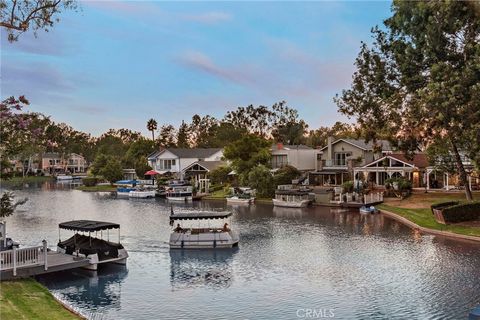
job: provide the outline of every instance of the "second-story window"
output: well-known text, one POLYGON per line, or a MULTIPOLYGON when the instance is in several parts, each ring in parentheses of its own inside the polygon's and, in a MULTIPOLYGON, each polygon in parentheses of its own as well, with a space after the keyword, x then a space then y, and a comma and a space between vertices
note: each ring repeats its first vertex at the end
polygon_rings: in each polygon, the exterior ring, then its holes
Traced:
POLYGON ((159 161, 159 169, 162 170, 171 170, 176 164, 176 160, 174 159, 164 159, 159 161))
POLYGON ((348 163, 346 161, 347 157, 351 154, 348 152, 341 152, 339 153, 335 153, 335 159, 334 157, 335 163, 335 165, 340 166, 344 166, 348 163))

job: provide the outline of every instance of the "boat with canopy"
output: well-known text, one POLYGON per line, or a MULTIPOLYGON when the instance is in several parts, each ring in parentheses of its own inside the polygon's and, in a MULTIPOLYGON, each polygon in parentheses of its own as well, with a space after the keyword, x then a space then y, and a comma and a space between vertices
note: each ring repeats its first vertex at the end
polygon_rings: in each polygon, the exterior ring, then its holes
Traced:
POLYGON ((171 233, 169 243, 171 249, 205 249, 230 248, 238 246, 239 238, 238 233, 230 229, 229 224, 232 212, 206 212, 174 213, 172 207, 170 217, 170 225, 175 227, 171 233), (195 226, 190 226, 195 223, 195 226))
POLYGON ((110 263, 121 264, 125 265, 128 257, 128 253, 120 242, 120 225, 115 223, 89 220, 75 220, 66 222, 59 223, 59 241, 57 247, 57 252, 80 257, 87 257, 91 264, 83 268, 91 270, 97 270, 99 264, 110 263), (60 229, 75 231, 73 236, 61 242, 60 229), (118 242, 110 242, 111 229, 118 229, 118 242), (102 239, 105 235, 107 240, 102 239))

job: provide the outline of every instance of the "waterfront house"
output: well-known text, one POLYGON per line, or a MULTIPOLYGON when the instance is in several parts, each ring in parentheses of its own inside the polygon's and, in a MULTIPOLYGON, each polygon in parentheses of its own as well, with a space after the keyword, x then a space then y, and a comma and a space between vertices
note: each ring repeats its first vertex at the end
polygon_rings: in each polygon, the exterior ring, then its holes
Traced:
POLYGON ((304 172, 313 171, 316 169, 316 165, 317 157, 323 153, 319 150, 303 145, 283 145, 282 143, 278 143, 273 145, 271 149, 271 165, 272 169, 278 169, 288 165, 295 167, 298 170, 304 172))
POLYGON ((154 152, 147 157, 148 163, 154 170, 160 174, 171 173, 175 179, 193 179, 195 184, 202 189, 207 189, 208 180, 207 176, 209 172, 226 163, 222 161, 223 153, 223 149, 219 148, 195 148, 191 149, 181 148, 166 148, 154 152))
POLYGON ((47 174, 68 173, 85 173, 87 169, 87 162, 85 158, 80 154, 72 153, 64 157, 62 157, 59 153, 52 152, 48 153, 44 153, 39 156, 40 160, 39 162, 40 164, 39 169, 43 171, 43 173, 47 174))
POLYGON ((327 141, 327 146, 320 149, 317 155, 316 162, 315 171, 309 173, 309 178, 310 184, 325 186, 332 186, 341 185, 342 183, 353 179, 353 171, 354 167, 360 167, 372 162, 393 151, 392 150, 389 142, 385 140, 379 140, 374 143, 371 141, 367 143, 363 140, 359 139, 338 139, 334 141, 330 136, 327 141))

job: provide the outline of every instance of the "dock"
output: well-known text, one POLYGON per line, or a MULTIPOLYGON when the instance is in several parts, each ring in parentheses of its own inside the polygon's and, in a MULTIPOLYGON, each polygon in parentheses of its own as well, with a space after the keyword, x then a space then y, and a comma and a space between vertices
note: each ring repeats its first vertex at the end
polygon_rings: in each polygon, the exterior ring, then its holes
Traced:
POLYGON ((89 265, 89 260, 83 257, 79 257, 47 250, 46 240, 42 246, 24 248, 5 251, 0 252, 0 281, 11 280, 44 274, 54 272, 72 269, 82 267, 89 265))

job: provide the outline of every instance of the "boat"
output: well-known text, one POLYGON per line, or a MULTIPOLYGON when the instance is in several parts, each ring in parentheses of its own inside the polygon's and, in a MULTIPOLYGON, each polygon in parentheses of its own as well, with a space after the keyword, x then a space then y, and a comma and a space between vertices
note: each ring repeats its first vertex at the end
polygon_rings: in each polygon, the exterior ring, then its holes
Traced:
POLYGON ((83 268, 96 271, 99 265, 108 263, 112 263, 125 265, 128 257, 128 253, 120 242, 120 225, 115 223, 89 220, 74 220, 65 222, 59 224, 59 229, 69 230, 75 232, 73 236, 63 241, 59 240, 57 247, 57 252, 67 254, 74 256, 85 257, 89 259, 90 264, 83 268), (109 241, 111 229, 118 229, 118 243, 109 241), (102 239, 106 232, 107 240, 102 239), (96 237, 100 232, 100 238, 96 237), (95 236, 91 235, 95 232, 95 236))
POLYGON ((230 248, 238 246, 239 240, 239 234, 228 227, 228 223, 223 222, 232 215, 232 211, 226 212, 203 212, 181 213, 174 214, 172 207, 170 218, 170 225, 173 226, 177 223, 171 234, 169 243, 171 249, 213 249, 230 248), (184 223, 191 220, 196 221, 198 225, 196 228, 190 227, 182 227, 179 223, 184 223), (218 227, 211 227, 212 220, 222 219, 218 227), (208 220, 207 224, 200 223, 208 220))
POLYGON ((312 193, 312 189, 304 187, 294 188, 294 186, 286 185, 279 185, 275 193, 275 197, 272 201, 274 206, 282 207, 299 208, 307 207, 314 199, 314 194, 312 193))
POLYGON ((246 204, 248 205, 253 203, 255 199, 249 196, 236 195, 234 196, 228 197, 226 198, 227 202, 227 204, 246 204))
POLYGON ((60 174, 55 177, 57 181, 73 180, 73 176, 70 175, 60 174))
POLYGON ((128 194, 130 198, 154 198, 156 195, 156 191, 152 189, 138 188, 135 189, 129 192, 129 194, 128 194))
POLYGON ((184 185, 180 186, 170 186, 166 191, 166 196, 167 200, 172 201, 178 201, 183 202, 188 201, 192 201, 193 197, 193 190, 192 186, 188 185, 184 185))
POLYGON ((136 185, 137 181, 135 180, 120 180, 115 183, 117 186, 117 197, 129 197, 129 195, 130 191, 134 191, 136 189, 136 185))
POLYGON ((158 187, 155 193, 156 198, 157 197, 164 198, 166 197, 166 188, 162 186, 161 186, 159 187, 158 187))
POLYGON ((378 212, 378 211, 374 206, 366 207, 368 206, 363 206, 359 208, 359 212, 362 214, 373 214, 378 212))

